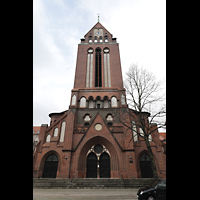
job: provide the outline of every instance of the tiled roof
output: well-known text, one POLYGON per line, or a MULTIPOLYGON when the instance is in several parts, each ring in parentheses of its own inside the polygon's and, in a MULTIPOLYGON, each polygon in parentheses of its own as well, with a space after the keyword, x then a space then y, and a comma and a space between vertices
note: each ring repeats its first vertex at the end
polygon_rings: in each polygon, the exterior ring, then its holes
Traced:
POLYGON ((166 140, 166 132, 159 132, 159 135, 165 138, 166 140))
POLYGON ((40 128, 40 126, 33 126, 33 134, 39 134, 40 128))

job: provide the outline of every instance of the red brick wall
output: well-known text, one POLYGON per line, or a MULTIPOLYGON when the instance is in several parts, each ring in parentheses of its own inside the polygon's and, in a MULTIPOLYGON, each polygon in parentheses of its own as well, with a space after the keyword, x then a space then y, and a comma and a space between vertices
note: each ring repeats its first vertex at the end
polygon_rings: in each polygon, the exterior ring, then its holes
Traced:
POLYGON ((111 81, 111 85, 114 89, 115 88, 123 89, 123 85, 121 69, 121 65, 119 51, 119 45, 118 43, 108 44, 103 43, 105 44, 97 43, 99 44, 79 44, 78 47, 77 60, 75 78, 74 85, 74 89, 83 88, 87 87, 86 86, 86 79, 87 59, 87 50, 92 47, 94 51, 93 56, 93 87, 95 87, 95 50, 97 47, 101 48, 102 52, 101 51, 102 57, 101 55, 102 63, 102 89, 104 86, 104 70, 103 53, 103 49, 107 46, 110 50, 110 65, 111 81))

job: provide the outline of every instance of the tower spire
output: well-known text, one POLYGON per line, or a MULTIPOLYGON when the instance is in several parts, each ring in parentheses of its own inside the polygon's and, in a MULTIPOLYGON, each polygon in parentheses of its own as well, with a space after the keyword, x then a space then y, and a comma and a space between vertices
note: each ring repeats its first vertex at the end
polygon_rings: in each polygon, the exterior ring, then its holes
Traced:
POLYGON ((98 14, 98 23, 99 21, 99 16, 100 14, 98 12, 97 16, 98 14))

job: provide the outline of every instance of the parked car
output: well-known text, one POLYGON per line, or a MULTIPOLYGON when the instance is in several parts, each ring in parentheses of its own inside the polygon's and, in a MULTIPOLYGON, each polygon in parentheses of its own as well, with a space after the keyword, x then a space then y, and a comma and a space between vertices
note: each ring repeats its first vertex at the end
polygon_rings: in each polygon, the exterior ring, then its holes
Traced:
POLYGON ((138 200, 166 200, 166 180, 162 180, 160 181, 156 181, 151 184, 150 187, 142 188, 139 189, 137 193, 138 200))

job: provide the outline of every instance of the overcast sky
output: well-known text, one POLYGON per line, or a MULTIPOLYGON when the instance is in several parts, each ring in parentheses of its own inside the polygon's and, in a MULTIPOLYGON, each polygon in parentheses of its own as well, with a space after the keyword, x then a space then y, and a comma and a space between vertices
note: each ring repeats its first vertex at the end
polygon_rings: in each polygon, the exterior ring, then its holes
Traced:
POLYGON ((50 124, 50 119, 47 114, 54 112, 61 112, 68 109, 70 103, 71 91, 73 88, 75 71, 78 45, 86 33, 96 24, 98 19, 97 14, 100 13, 100 23, 116 38, 119 45, 123 78, 132 63, 136 63, 140 66, 145 68, 154 73, 161 80, 165 79, 166 73, 166 0, 103 0, 99 1, 89 0, 33 0, 33 126, 39 126, 42 124, 50 124))

